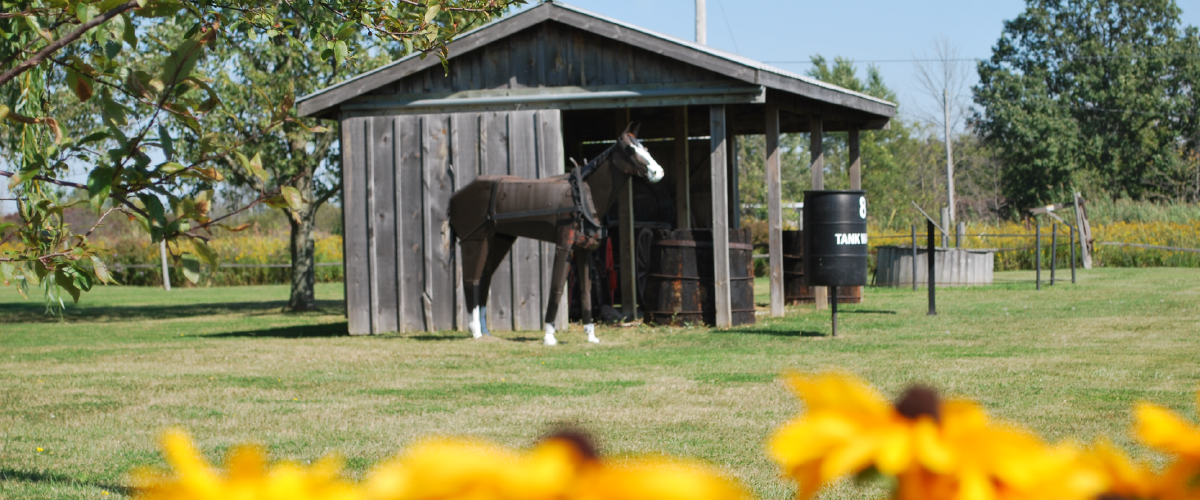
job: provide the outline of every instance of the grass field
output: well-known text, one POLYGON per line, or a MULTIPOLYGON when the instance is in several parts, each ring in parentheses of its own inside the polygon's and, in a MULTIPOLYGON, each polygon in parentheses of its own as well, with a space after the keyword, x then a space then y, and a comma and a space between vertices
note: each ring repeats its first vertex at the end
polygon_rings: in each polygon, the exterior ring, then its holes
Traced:
MULTIPOLYGON (((1104 269, 1081 272, 1080 282, 1033 290, 1032 273, 1002 273, 997 278, 1027 283, 939 291, 939 317, 926 316, 925 292, 869 288, 865 304, 842 307, 840 337, 828 338, 828 313, 802 307, 790 310, 788 318, 726 331, 637 327, 601 327, 602 345, 586 344, 578 327, 559 335, 564 345, 547 349, 535 331, 503 334, 510 342, 475 342, 458 333, 347 337, 339 285, 319 285, 320 313, 281 314, 288 290, 280 286, 174 290, 108 287, 87 294, 80 306, 67 309, 64 323, 44 315, 41 303, 24 301, 10 288, 0 288, 0 498, 112 498, 124 495, 125 473, 133 466, 162 463, 155 444, 159 431, 172 426, 187 429, 214 460, 231 444, 253 440, 268 445, 277 457, 306 461, 335 451, 346 457, 351 474, 358 475, 416 438, 434 433, 479 435, 513 446, 525 446, 557 422, 574 422, 596 432, 606 453, 660 452, 707 459, 747 483, 763 499, 782 499, 791 494, 763 453, 763 440, 799 407, 776 379, 783 370, 840 368, 862 375, 892 397, 912 381, 928 382, 952 394, 976 398, 996 415, 1028 425, 1051 439, 1108 435, 1127 447, 1131 403, 1148 398, 1195 418, 1195 393, 1200 381, 1200 269, 1104 269)), ((835 487, 826 498, 862 498, 865 492, 845 484, 835 487)))

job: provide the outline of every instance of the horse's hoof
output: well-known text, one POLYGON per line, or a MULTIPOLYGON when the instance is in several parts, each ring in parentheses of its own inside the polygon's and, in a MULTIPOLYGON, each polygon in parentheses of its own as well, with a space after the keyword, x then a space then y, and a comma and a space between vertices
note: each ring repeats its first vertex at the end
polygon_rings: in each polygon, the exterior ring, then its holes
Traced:
POLYGON ((499 338, 489 334, 485 334, 474 338, 475 340, 487 342, 503 340, 499 338))
POLYGON ((594 343, 596 344, 600 343, 600 339, 599 339, 596 337, 590 337, 586 340, 590 343, 594 343))
POLYGON ((549 346, 554 346, 558 345, 557 339, 552 336, 548 336, 544 338, 544 345, 549 346))

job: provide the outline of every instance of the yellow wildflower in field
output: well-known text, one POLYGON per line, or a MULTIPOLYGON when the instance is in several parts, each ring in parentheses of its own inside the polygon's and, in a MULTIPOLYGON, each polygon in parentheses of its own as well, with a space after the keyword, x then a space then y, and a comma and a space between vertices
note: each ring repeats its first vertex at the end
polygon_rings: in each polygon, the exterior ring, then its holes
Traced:
POLYGON ((327 457, 308 467, 286 462, 268 466, 265 453, 260 447, 247 445, 237 447, 230 451, 224 462, 224 471, 217 471, 202 457, 185 434, 172 430, 163 437, 162 444, 166 459, 175 473, 172 477, 147 469, 135 471, 133 477, 137 500, 360 500, 364 498, 360 489, 340 477, 341 461, 334 457, 327 457))
POLYGON ((821 487, 841 477, 873 470, 898 479, 895 498, 932 500, 943 499, 982 500, 1011 498, 1084 499, 1102 490, 1104 484, 1100 475, 1080 465, 1078 451, 1069 446, 1049 448, 1030 433, 996 424, 974 403, 959 401, 940 402, 933 389, 913 387, 893 406, 861 380, 847 375, 825 374, 816 376, 790 375, 788 383, 806 405, 807 413, 781 427, 769 444, 771 456, 784 467, 784 473, 799 482, 798 498, 811 499, 821 487))
MULTIPOLYGON (((1189 422, 1167 409, 1150 403, 1142 402, 1136 406, 1134 433, 1138 440, 1146 445, 1171 455, 1173 459, 1163 474, 1161 497, 1167 499, 1200 499, 1200 427, 1189 422)), ((1200 404, 1200 392, 1196 401, 1200 404)))

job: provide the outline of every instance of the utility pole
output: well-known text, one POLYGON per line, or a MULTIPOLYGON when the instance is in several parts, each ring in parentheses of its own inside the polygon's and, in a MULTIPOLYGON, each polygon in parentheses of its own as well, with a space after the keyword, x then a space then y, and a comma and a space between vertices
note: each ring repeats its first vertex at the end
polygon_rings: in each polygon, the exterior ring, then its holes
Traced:
POLYGON ((706 0, 696 0, 696 16, 695 39, 696 43, 700 45, 707 45, 706 28, 706 0))
POLYGON ((948 89, 944 88, 943 94, 944 98, 944 114, 945 136, 946 159, 949 217, 949 221, 952 225, 955 220, 955 196, 952 151, 950 111, 950 103, 948 89))

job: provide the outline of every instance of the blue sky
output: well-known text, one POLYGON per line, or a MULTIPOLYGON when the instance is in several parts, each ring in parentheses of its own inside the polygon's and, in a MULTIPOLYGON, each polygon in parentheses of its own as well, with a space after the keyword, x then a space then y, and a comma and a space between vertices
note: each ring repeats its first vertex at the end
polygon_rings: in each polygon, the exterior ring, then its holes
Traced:
MULTIPOLYGON (((1003 21, 1014 18, 1024 10, 1024 0, 951 1, 937 0, 901 2, 881 0, 842 1, 754 0, 707 0, 708 45, 800 73, 805 72, 811 65, 781 61, 808 61, 811 55, 820 54, 831 60, 837 55, 860 61, 860 75, 865 71, 866 61, 906 61, 877 63, 887 84, 898 93, 902 111, 933 106, 920 92, 912 59, 931 52, 934 40, 942 36, 956 47, 964 58, 987 58, 1000 35, 1003 21)), ((688 40, 694 40, 695 0, 568 0, 569 4, 649 29, 688 40)), ((1183 9, 1183 24, 1200 26, 1200 0, 1177 1, 1183 9)), ((970 85, 976 81, 972 65, 970 85)))
MULTIPOLYGON (((903 61, 877 63, 887 84, 897 92, 902 115, 916 118, 922 110, 936 110, 937 104, 920 92, 912 59, 931 52, 933 41, 942 36, 966 58, 986 58, 1001 32, 1003 21, 1017 16, 1024 8, 1024 0, 951 1, 947 0, 928 0, 921 2, 866 0, 840 2, 785 0, 707 0, 709 45, 802 74, 811 66, 806 63, 812 54, 820 54, 831 60, 838 55, 858 61, 861 75, 868 61, 903 61)), ((566 3, 655 31, 690 40, 694 39, 694 0, 571 0, 566 3)), ((1182 22, 1186 25, 1200 26, 1200 0, 1177 1, 1183 10, 1182 22)), ((0 202, 0 213, 12 212, 11 202, 0 202)), ((972 85, 975 79, 973 70, 969 72, 972 85)), ((0 194, 6 192, 5 185, 0 185, 0 194)))

